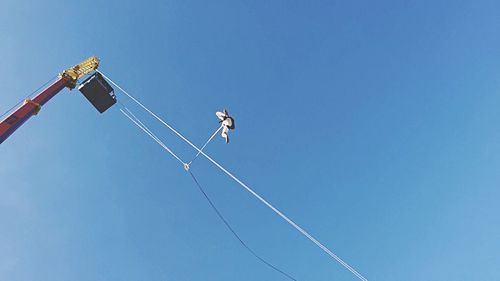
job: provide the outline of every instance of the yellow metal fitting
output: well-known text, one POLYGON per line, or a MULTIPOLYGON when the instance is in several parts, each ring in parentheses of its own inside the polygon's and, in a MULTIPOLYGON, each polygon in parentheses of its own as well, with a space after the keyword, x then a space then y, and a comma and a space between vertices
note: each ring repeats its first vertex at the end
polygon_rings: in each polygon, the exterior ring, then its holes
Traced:
POLYGON ((72 89, 75 87, 78 80, 79 79, 97 68, 99 64, 100 60, 96 56, 92 56, 79 64, 67 69, 60 74, 60 76, 67 81, 67 88, 72 89))

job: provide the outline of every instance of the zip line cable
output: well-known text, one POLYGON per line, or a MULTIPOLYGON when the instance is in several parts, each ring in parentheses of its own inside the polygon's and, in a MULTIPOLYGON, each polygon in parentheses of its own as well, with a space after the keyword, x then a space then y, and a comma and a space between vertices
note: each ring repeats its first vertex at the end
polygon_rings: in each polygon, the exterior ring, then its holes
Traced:
POLYGON ((130 98, 140 106, 168 128, 196 150, 244 188, 260 201, 268 207, 292 226, 331 257, 334 259, 347 269, 362 281, 369 281, 365 277, 358 272, 315 238, 289 218, 276 208, 240 180, 192 143, 176 130, 163 120, 146 107, 140 102, 109 78, 101 72, 99 71, 103 76, 130 98))
POLYGON ((288 278, 292 280, 298 281, 290 275, 283 271, 279 269, 261 257, 248 246, 240 237, 230 225, 214 204, 194 175, 189 169, 188 171, 190 175, 196 184, 199 190, 203 195, 214 211, 220 219, 235 237, 251 254, 269 267, 280 273, 288 278))
POLYGON ((183 140, 216 166, 222 171, 250 193, 284 220, 298 231, 312 242, 318 247, 348 270, 359 279, 363 281, 369 281, 367 279, 333 252, 314 237, 280 211, 252 189, 204 152, 186 138, 171 126, 145 106, 130 94, 101 72, 97 71, 100 73, 109 81, 146 111, 183 140))
MULTIPOLYGON (((121 103, 120 103, 124 109, 120 108, 120 110, 124 115, 144 132, 154 140, 168 152, 178 159, 183 165, 189 173, 197 186, 211 206, 218 216, 223 222, 226 226, 231 232, 238 240, 252 255, 272 269, 292 280, 298 281, 290 275, 279 269, 275 266, 260 256, 247 245, 239 236, 233 229, 228 222, 219 211, 214 204, 196 178, 186 165, 189 167, 189 164, 185 163, 172 152, 155 134, 126 107, 121 103)), ((205 143, 204 147, 208 144, 215 134, 213 134, 211 138, 205 143)), ((217 132, 221 129, 219 129, 215 132, 217 132)))

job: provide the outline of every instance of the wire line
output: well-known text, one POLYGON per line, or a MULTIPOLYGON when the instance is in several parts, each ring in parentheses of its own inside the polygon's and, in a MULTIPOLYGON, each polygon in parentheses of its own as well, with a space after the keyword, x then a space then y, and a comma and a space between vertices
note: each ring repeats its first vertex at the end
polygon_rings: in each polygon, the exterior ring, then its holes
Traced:
POLYGON ((138 118, 125 107, 125 110, 121 109, 119 110, 137 126, 141 129, 154 140, 162 147, 168 152, 182 164, 184 165, 185 163, 169 148, 153 133, 149 130, 149 128, 142 123, 138 118), (129 113, 125 112, 128 111, 129 113))
POLYGON ((298 281, 290 275, 273 265, 261 257, 246 244, 235 231, 214 204, 194 175, 189 169, 188 171, 190 175, 196 184, 199 190, 204 196, 205 198, 217 215, 229 230, 235 237, 251 254, 269 267, 280 273, 288 278, 292 280, 298 281))
POLYGON ((226 174, 260 201, 288 223, 312 242, 318 247, 348 270, 359 279, 363 281, 369 281, 367 279, 333 252, 314 237, 279 210, 258 194, 252 189, 204 152, 186 138, 171 126, 159 117, 126 91, 105 75, 99 71, 103 76, 130 98, 159 121, 182 139, 226 174))

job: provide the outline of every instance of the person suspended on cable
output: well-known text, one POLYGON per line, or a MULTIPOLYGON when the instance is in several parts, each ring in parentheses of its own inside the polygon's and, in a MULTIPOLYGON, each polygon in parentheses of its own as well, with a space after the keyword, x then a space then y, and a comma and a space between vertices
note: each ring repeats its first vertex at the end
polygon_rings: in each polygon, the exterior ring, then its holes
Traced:
POLYGON ((225 139, 226 143, 229 143, 229 138, 228 134, 229 130, 233 130, 235 128, 235 124, 234 119, 230 116, 229 115, 228 111, 224 109, 222 112, 216 112, 216 116, 218 117, 219 121, 220 124, 221 122, 222 129, 221 136, 225 139))

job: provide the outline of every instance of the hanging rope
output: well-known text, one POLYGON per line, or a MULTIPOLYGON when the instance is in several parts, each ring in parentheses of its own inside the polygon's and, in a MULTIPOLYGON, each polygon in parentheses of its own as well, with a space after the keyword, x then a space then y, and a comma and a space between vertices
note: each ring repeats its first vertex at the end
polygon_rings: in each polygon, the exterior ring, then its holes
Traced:
POLYGON ((229 230, 235 237, 251 254, 269 267, 280 273, 288 278, 292 280, 298 281, 290 275, 283 271, 279 269, 261 257, 246 244, 233 229, 228 222, 216 207, 212 201, 198 181, 194 174, 189 170, 188 172, 196 184, 198 188, 212 208, 217 215, 229 230))
POLYGON ((221 165, 200 149, 162 119, 150 110, 140 102, 103 73, 99 71, 103 76, 131 99, 165 126, 173 132, 207 159, 246 190, 274 212, 288 223, 322 250, 348 270, 359 279, 363 281, 368 281, 368 279, 366 278, 339 257, 310 234, 263 198, 221 165))

